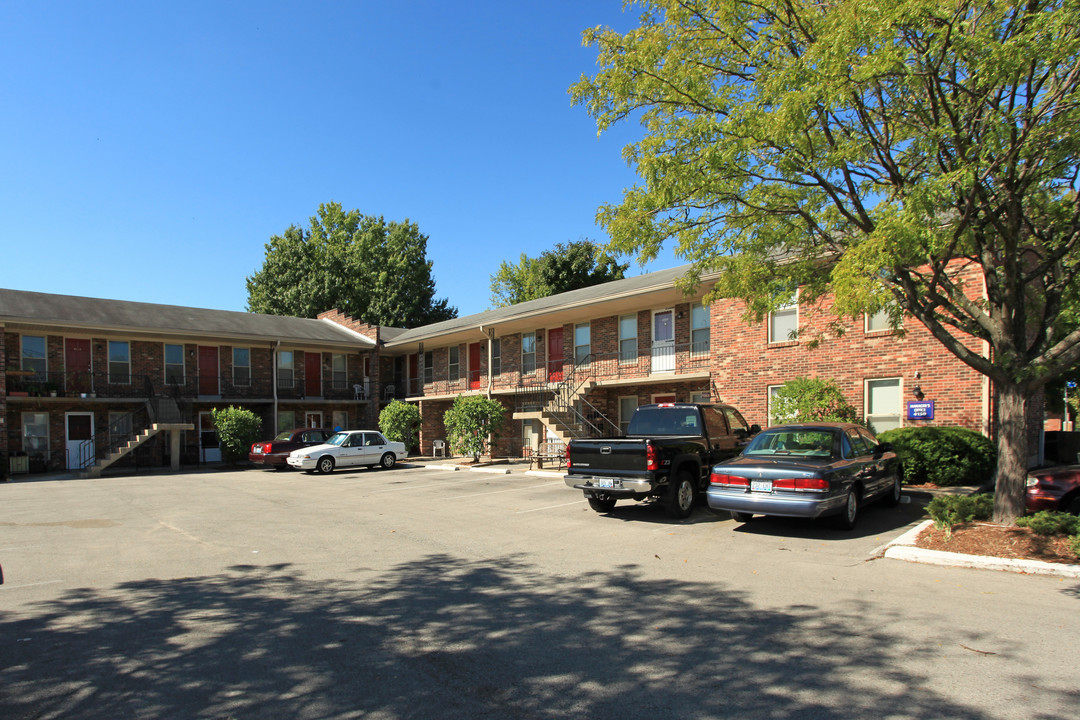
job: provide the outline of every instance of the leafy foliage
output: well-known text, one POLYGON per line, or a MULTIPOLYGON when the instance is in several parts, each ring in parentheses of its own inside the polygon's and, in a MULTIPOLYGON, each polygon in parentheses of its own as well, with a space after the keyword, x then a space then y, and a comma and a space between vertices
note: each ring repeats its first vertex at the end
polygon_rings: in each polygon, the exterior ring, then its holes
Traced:
POLYGON ((1080 517, 1065 512, 1044 510, 1038 512, 1033 515, 1016 519, 1016 525, 1023 527, 1030 527, 1036 534, 1047 536, 1060 535, 1064 536, 1080 534, 1080 517))
POLYGON ((946 531, 946 535, 950 537, 953 526, 975 520, 986 520, 990 518, 993 512, 993 496, 989 494, 977 494, 969 496, 942 496, 933 498, 927 506, 927 510, 934 522, 935 526, 946 531))
POLYGON ((629 118, 641 118, 646 134, 623 152, 644 182, 625 191, 620 204, 601 207, 597 218, 612 238, 609 247, 650 261, 669 240, 694 268, 684 282, 693 286, 705 271, 720 271, 714 294, 745 299, 748 318, 761 319, 799 287, 800 303, 810 306, 831 292, 837 319, 889 308, 914 317, 956 357, 995 381, 1000 402, 998 522, 1022 515, 1027 452, 1026 411, 1034 391, 1080 362, 1080 326, 1059 337, 1052 331, 1063 310, 1074 304, 1080 261, 1080 210, 1076 196, 1080 158, 1080 4, 1058 0, 879 0, 873 3, 823 3, 806 0, 642 0, 641 26, 624 34, 600 27, 585 31, 584 40, 598 49, 600 70, 571 87, 573 101, 585 105, 602 132, 629 118))
POLYGON ((418 449, 419 445, 418 431, 421 420, 418 405, 394 400, 379 413, 379 427, 388 440, 403 442, 410 452, 418 449))
POLYGON ((427 238, 414 222, 387 222, 381 217, 363 216, 356 210, 344 211, 339 203, 330 202, 320 205, 307 231, 293 224, 280 236, 274 235, 267 245, 263 266, 246 280, 249 311, 270 314, 314 318, 321 312, 336 308, 351 316, 375 325, 399 327, 414 327, 457 317, 457 311, 444 299, 436 300, 431 261, 426 260, 427 238))
POLYGON ((785 383, 771 399, 770 416, 772 424, 785 424, 797 422, 859 422, 857 410, 847 401, 839 387, 834 380, 799 376, 785 383))
POLYGON ((932 483, 941 486, 982 486, 992 480, 996 458, 996 449, 993 442, 981 434, 964 428, 952 427, 906 427, 886 431, 879 435, 879 441, 891 443, 903 467, 905 482, 911 484, 932 483))
POLYGON ((480 396, 459 396, 455 398, 453 405, 444 415, 444 424, 446 428, 451 450, 458 455, 471 455, 476 461, 487 449, 488 436, 497 437, 505 421, 505 408, 497 401, 480 396))
POLYGON ((629 264, 619 264, 613 255, 604 252, 592 241, 585 239, 565 244, 558 244, 551 250, 545 251, 537 258, 529 258, 524 252, 516 265, 503 261, 497 273, 491 277, 492 302, 495 307, 501 307, 624 278, 629 264))
POLYGON ((211 418, 218 435, 223 459, 230 464, 234 464, 241 460, 246 459, 251 445, 259 440, 262 423, 262 419, 250 410, 233 406, 220 410, 214 408, 211 412, 211 418))

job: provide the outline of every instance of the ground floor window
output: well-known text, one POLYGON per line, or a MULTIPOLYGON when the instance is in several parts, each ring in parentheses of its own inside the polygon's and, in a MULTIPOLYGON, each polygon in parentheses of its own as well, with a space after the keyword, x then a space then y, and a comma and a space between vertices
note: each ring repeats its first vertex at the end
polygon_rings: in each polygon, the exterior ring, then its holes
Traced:
POLYGON ((22 450, 30 457, 40 456, 47 460, 49 459, 49 413, 22 413, 22 450))
POLYGON ((872 431, 876 434, 902 426, 902 391, 900 378, 866 380, 866 420, 872 431))
POLYGON ((619 407, 618 417, 620 432, 624 435, 626 435, 630 421, 635 409, 638 407, 638 398, 635 394, 634 396, 623 396, 618 399, 619 407))
POLYGON ((348 419, 348 415, 347 411, 341 410, 335 410, 333 413, 333 425, 332 429, 336 431, 349 429, 348 419))
POLYGON ((784 386, 782 385, 771 385, 767 387, 767 425, 770 426, 777 424, 777 419, 774 410, 776 396, 784 386))
POLYGON ((290 410, 280 410, 277 415, 277 426, 278 432, 294 429, 296 427, 295 412, 290 410))

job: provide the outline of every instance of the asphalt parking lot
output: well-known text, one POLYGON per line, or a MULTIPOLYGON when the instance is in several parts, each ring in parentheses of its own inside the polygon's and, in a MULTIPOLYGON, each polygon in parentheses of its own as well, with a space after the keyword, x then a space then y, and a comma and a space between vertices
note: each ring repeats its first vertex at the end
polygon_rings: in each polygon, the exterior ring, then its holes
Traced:
POLYGON ((600 516, 558 477, 402 467, 391 471, 357 470, 322 476, 254 470, 16 482, 0 486, 0 556, 5 582, 0 588, 0 716, 7 718, 289 717, 293 718, 532 717, 1069 717, 1079 708, 1080 584, 1060 579, 914 565, 874 558, 876 549, 922 517, 919 504, 867 508, 856 531, 848 534, 820 523, 759 519, 745 526, 698 508, 688 520, 673 521, 657 506, 629 503, 600 516))

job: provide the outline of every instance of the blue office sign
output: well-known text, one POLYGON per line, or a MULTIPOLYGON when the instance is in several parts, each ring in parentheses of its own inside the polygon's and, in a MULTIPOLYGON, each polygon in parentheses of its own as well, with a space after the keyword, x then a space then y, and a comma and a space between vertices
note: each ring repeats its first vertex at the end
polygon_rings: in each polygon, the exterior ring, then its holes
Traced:
POLYGON ((907 416, 908 420, 934 420, 934 400, 927 401, 909 401, 907 404, 907 416))

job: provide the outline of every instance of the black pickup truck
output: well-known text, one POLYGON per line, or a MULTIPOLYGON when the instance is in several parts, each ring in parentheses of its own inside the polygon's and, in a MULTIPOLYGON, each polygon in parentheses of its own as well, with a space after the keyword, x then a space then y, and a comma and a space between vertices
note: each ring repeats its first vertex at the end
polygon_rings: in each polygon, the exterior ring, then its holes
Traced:
POLYGON ((639 406, 631 417, 626 438, 573 438, 567 447, 567 472, 564 479, 567 486, 583 491, 591 507, 598 512, 609 513, 619 499, 642 500, 651 497, 660 498, 671 517, 686 518, 692 511, 696 496, 707 489, 712 465, 733 456, 761 427, 748 425, 737 409, 721 404, 664 403, 639 406))

